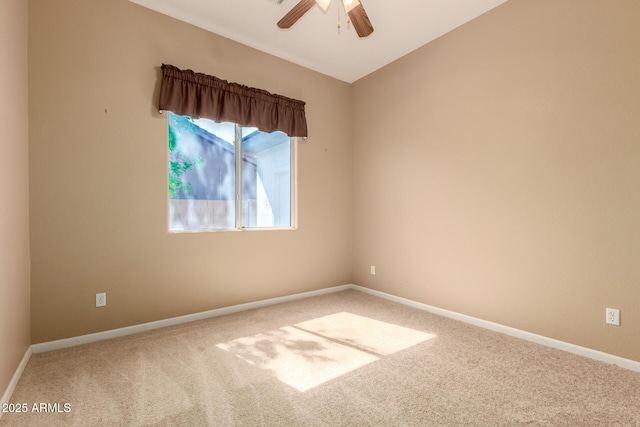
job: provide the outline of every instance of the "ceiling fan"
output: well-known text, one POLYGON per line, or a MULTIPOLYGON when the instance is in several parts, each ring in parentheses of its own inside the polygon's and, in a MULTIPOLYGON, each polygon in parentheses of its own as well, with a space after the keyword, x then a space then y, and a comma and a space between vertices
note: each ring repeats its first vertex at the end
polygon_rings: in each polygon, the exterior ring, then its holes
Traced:
MULTIPOLYGON (((341 0, 345 11, 353 25, 359 37, 368 37, 374 30, 372 25, 360 0, 341 0)), ((326 12, 332 0, 302 0, 292 8, 276 25, 282 29, 287 29, 292 26, 315 5, 317 4, 326 12)))

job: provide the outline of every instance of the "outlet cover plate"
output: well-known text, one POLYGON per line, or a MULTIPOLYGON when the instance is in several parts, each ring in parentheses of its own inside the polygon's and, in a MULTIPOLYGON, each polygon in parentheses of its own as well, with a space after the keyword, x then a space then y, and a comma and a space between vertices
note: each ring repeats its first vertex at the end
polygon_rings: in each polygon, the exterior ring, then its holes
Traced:
POLYGON ((96 307, 102 307, 106 306, 106 293, 97 293, 96 295, 96 299, 95 304, 96 302, 96 307))
POLYGON ((620 311, 617 309, 607 308, 606 311, 606 323, 609 324, 617 326, 621 325, 620 324, 620 311))

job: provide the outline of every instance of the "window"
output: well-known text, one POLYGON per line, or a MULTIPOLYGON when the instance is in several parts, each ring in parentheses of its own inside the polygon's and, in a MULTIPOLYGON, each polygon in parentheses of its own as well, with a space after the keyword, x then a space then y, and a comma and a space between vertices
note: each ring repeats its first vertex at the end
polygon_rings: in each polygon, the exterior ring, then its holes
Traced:
POLYGON ((305 102, 209 76, 163 63, 158 109, 169 113, 168 139, 169 143, 168 176, 169 206, 169 231, 220 230, 262 228, 295 228, 295 203, 296 151, 292 138, 307 138, 305 102))
POLYGON ((184 231, 221 230, 253 228, 293 228, 295 224, 294 208, 295 160, 295 145, 290 137, 279 131, 266 133, 251 127, 243 127, 233 123, 219 123, 206 119, 194 119, 169 112, 168 140, 169 148, 169 231, 184 231))

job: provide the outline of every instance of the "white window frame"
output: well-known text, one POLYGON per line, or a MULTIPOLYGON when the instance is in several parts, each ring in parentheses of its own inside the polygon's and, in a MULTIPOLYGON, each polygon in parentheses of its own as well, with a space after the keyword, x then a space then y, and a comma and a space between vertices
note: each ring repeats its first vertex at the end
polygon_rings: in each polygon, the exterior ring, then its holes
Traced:
MULTIPOLYGON (((235 194, 235 227, 231 228, 187 229, 181 230, 175 229, 171 229, 171 220, 168 208, 168 229, 170 233, 191 233, 214 232, 245 231, 277 231, 296 230, 298 226, 297 192, 298 182, 298 172, 297 149, 299 137, 289 137, 290 162, 290 226, 256 227, 244 227, 243 222, 242 189, 242 132, 243 126, 233 123, 235 127, 235 194)), ((169 188, 168 175, 167 176, 167 189, 169 188)), ((169 156, 167 152, 167 163, 169 160, 169 156)))

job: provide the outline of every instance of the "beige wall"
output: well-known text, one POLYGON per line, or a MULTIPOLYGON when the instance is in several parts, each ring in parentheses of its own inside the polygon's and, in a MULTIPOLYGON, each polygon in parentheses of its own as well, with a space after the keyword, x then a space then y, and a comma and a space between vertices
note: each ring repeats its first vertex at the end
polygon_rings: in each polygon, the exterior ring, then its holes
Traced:
POLYGON ((513 0, 354 84, 354 281, 358 284, 447 309, 631 359, 640 360, 640 59, 640 4, 635 0, 513 0), (622 327, 607 326, 604 322, 606 306, 621 309, 622 327), (377 276, 369 275, 369 265, 377 265, 377 276))
POLYGON ((28 7, 24 0, 3 0, 0 4, 0 104, 0 116, 3 120, 0 165, 0 194, 2 198, 0 205, 0 398, 5 390, 30 344, 29 295, 29 198, 28 153, 27 62, 28 7))
POLYGON ((350 131, 351 94, 349 85, 273 57, 151 11, 124 0, 30 0, 29 80, 31 164, 32 302, 32 342, 37 343, 273 297, 351 283, 351 170, 350 131), (168 234, 167 230, 167 118, 157 113, 160 66, 164 62, 306 101, 310 138, 299 144, 299 230, 291 231, 168 234), (94 308, 95 292, 106 292, 108 305, 101 309, 94 308))

